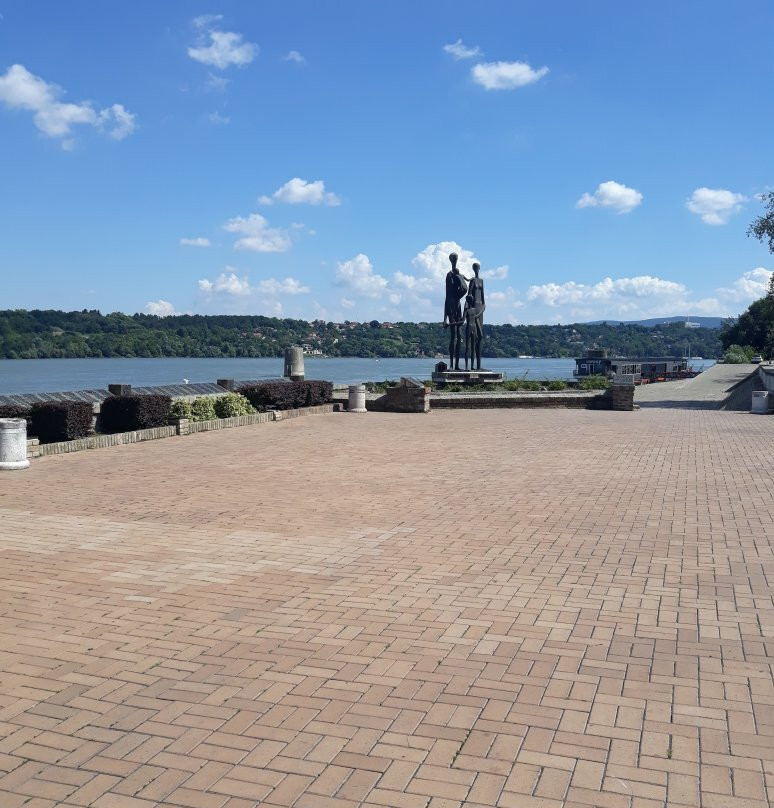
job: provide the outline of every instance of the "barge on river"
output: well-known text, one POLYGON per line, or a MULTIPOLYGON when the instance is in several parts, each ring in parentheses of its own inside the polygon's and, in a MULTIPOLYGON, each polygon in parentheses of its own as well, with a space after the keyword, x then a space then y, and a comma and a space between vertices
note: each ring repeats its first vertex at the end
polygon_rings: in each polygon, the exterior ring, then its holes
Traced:
POLYGON ((637 359, 608 356, 608 349, 589 349, 583 357, 577 358, 573 375, 578 378, 598 375, 611 377, 617 374, 629 374, 633 376, 635 384, 640 384, 696 377, 700 371, 693 370, 688 364, 689 360, 684 357, 646 357, 637 359))

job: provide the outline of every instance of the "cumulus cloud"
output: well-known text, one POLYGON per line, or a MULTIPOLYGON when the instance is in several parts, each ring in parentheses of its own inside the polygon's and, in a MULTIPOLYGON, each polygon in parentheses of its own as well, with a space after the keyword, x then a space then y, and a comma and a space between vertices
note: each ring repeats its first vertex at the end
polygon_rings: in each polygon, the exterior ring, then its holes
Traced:
MULTIPOLYGON (((115 104, 96 111, 90 102, 68 103, 59 100, 64 93, 60 87, 33 74, 20 64, 13 64, 0 78, 0 101, 12 108, 23 109, 34 113, 33 120, 37 128, 44 134, 50 137, 67 138, 71 133, 72 126, 88 125, 116 140, 122 140, 136 129, 136 116, 128 111, 122 104, 115 104)), ((73 144, 71 140, 64 140, 63 147, 69 150, 73 144)))
POLYGON ((611 209, 620 214, 628 213, 641 204, 643 196, 640 192, 615 181, 608 181, 599 184, 594 194, 584 193, 575 206, 579 208, 598 207, 611 209))
POLYGON ((296 177, 288 181, 273 193, 271 197, 263 196, 258 199, 261 204, 270 205, 275 201, 288 204, 303 204, 333 206, 341 205, 341 199, 334 193, 325 191, 325 185, 323 180, 309 181, 296 177))
POLYGON ((482 270, 480 274, 484 279, 499 280, 505 279, 508 275, 509 268, 508 265, 502 265, 489 270, 482 270))
POLYGON ((732 215, 740 210, 747 198, 741 194, 723 189, 713 189, 702 187, 695 190, 687 201, 686 206, 692 213, 699 215, 704 223, 716 226, 726 224, 732 215))
POLYGON ((221 273, 213 282, 207 279, 202 279, 198 281, 198 286, 201 291, 208 294, 215 293, 233 297, 244 297, 250 294, 251 292, 247 276, 239 277, 233 267, 226 266, 226 272, 221 273))
POLYGON ((474 58, 482 54, 479 46, 471 47, 464 45, 460 37, 456 42, 444 45, 443 51, 453 56, 455 60, 461 60, 474 58))
POLYGON ((210 240, 205 237, 197 237, 193 238, 180 238, 180 246, 206 247, 210 247, 210 240))
POLYGON ((382 276, 375 273, 368 256, 359 254, 351 259, 337 264, 336 279, 339 284, 345 286, 362 295, 369 297, 376 297, 380 295, 387 289, 388 281, 382 276))
POLYGON ((355 301, 345 297, 340 298, 340 305, 344 308, 351 308, 355 306, 355 301))
POLYGON ((480 63, 473 66, 471 74, 474 81, 488 90, 499 90, 520 88, 536 82, 549 73, 549 68, 545 66, 535 70, 527 63, 516 61, 512 62, 504 61, 487 63, 480 63))
POLYGON ((762 267, 759 267, 744 273, 728 288, 718 288, 717 293, 730 300, 748 303, 763 297, 767 294, 772 272, 762 267))
POLYGON ((229 220, 222 228, 228 232, 236 233, 242 236, 234 244, 235 249, 248 250, 259 252, 286 252, 292 245, 289 233, 286 229, 269 227, 267 220, 259 214, 255 213, 245 217, 236 217, 229 220))
POLYGON ((613 280, 608 277, 593 285, 581 284, 571 281, 562 284, 550 283, 530 286, 527 291, 527 299, 551 306, 570 303, 605 302, 624 303, 632 298, 659 297, 680 297, 685 295, 687 289, 683 284, 645 275, 613 280))
MULTIPOLYGON (((647 275, 614 279, 607 277, 594 284, 577 283, 573 281, 535 285, 528 288, 526 295, 528 301, 555 310, 563 310, 555 316, 564 321, 613 318, 633 320, 659 316, 717 315, 724 316, 735 313, 742 307, 765 294, 772 272, 760 267, 743 273, 728 287, 717 288, 711 296, 699 297, 682 283, 647 275)), ((539 316, 536 321, 546 321, 546 316, 539 316)))
POLYGON ((258 56, 259 49, 256 44, 244 41, 243 35, 239 33, 222 31, 212 27, 222 19, 222 15, 201 15, 193 19, 193 24, 200 32, 196 46, 186 49, 189 57, 201 63, 223 70, 233 65, 243 67, 251 63, 258 56))
POLYGON ((305 64, 306 60, 300 52, 296 50, 291 50, 283 57, 283 61, 290 61, 299 64, 305 64))
POLYGON ((146 313, 162 317, 166 316, 170 316, 178 314, 174 306, 171 302, 161 299, 147 302, 145 308, 146 313))
MULTIPOLYGON (((309 293, 310 289, 291 277, 287 277, 282 280, 271 278, 260 280, 257 286, 251 286, 247 276, 239 276, 233 267, 226 266, 226 271, 219 274, 215 280, 204 279, 198 280, 198 289, 208 297, 219 295, 225 298, 246 298, 257 292, 263 300, 268 297, 272 298, 282 295, 297 295, 309 293)), ((272 303, 273 309, 281 311, 281 304, 272 303)))
POLYGON ((282 294, 296 295, 309 293, 310 288, 302 285, 298 281, 290 276, 281 281, 274 278, 259 281, 258 288, 258 292, 274 296, 282 294))
POLYGON ((215 125, 226 125, 230 124, 231 120, 229 117, 221 115, 218 111, 214 111, 208 115, 209 122, 215 125))

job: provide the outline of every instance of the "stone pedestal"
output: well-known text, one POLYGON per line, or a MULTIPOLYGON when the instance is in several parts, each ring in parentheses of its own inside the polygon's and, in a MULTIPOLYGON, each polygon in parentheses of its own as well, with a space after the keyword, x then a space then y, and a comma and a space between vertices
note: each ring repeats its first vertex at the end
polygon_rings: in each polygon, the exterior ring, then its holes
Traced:
POLYGON ((490 384, 502 383, 504 380, 504 373, 484 369, 478 370, 447 370, 441 371, 437 370, 433 372, 431 377, 433 382, 440 385, 453 384, 463 384, 467 385, 490 384))
POLYGON ((290 346, 285 349, 284 372, 284 376, 294 381, 303 381, 305 376, 304 363, 304 355, 303 348, 299 346, 290 346))
POLYGON ((364 384, 349 385, 348 412, 355 413, 363 413, 367 412, 366 405, 366 389, 364 384))
POLYGON ((0 420, 0 470, 18 470, 28 468, 30 464, 27 458, 27 427, 25 419, 9 418, 0 420))
POLYGON ((426 413, 430 411, 430 388, 425 387, 420 381, 410 377, 402 377, 398 386, 387 388, 383 401, 383 410, 390 412, 417 413, 426 413))

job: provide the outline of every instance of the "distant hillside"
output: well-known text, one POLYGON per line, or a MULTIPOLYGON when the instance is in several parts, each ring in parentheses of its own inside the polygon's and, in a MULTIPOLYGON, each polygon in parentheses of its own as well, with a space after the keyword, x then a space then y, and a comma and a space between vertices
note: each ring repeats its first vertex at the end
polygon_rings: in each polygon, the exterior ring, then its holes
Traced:
POLYGON ((684 323, 688 321, 701 327, 715 329, 720 328, 725 318, 717 317, 677 316, 672 317, 652 318, 640 320, 630 320, 626 321, 609 319, 605 320, 593 321, 587 324, 592 325, 604 323, 613 324, 618 324, 637 325, 645 327, 651 327, 664 324, 677 323, 684 323))
MULTIPOLYGON (((105 315, 95 310, 68 312, 49 310, 0 310, 0 359, 108 357, 282 357, 286 345, 301 344, 309 354, 337 357, 432 357, 446 354, 450 333, 439 323, 331 322, 234 315, 180 315, 160 317, 154 315, 113 313, 105 315)), ((512 357, 523 355, 542 357, 578 357, 589 347, 607 347, 613 354, 634 357, 653 355, 683 355, 690 344, 691 355, 712 358, 720 355, 719 330, 708 328, 686 329, 681 321, 647 327, 631 324, 609 323, 560 325, 485 325, 482 352, 487 357, 512 357)))

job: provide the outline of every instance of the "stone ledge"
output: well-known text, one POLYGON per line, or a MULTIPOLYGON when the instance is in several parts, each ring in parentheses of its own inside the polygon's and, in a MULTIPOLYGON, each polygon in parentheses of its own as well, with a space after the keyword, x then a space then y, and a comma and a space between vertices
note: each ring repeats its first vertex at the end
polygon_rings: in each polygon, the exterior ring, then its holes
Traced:
POLYGON ((170 437, 264 423, 292 418, 337 412, 341 411, 340 406, 333 403, 294 410, 265 412, 252 415, 198 422, 192 422, 181 419, 173 425, 129 432, 101 435, 94 435, 71 441, 41 444, 37 438, 27 439, 27 455, 28 459, 57 454, 129 444, 170 437))

